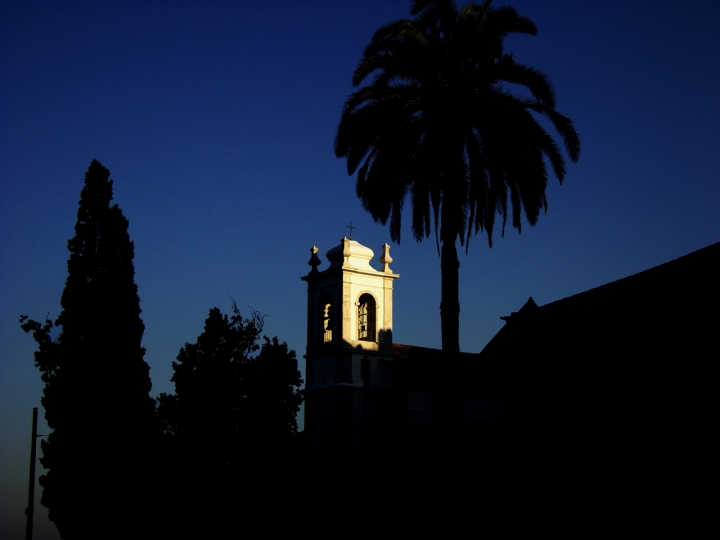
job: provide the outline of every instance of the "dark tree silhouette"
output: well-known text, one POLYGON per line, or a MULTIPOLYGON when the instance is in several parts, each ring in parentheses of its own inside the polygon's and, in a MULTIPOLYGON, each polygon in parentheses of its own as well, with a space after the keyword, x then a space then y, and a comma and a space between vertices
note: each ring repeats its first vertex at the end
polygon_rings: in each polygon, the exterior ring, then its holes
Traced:
POLYGON ((391 239, 400 242, 401 212, 408 198, 412 206, 412 233, 417 242, 429 236, 433 227, 441 257, 441 313, 442 347, 448 363, 459 353, 459 263, 455 241, 466 246, 472 235, 485 230, 491 246, 496 213, 502 217, 503 234, 508 214, 512 214, 512 226, 521 231, 521 214, 534 226, 542 209, 546 209, 547 159, 555 175, 562 183, 566 163, 556 143, 536 119, 543 116, 557 130, 573 163, 579 158, 579 139, 570 119, 556 112, 554 90, 548 78, 538 70, 516 63, 512 55, 503 51, 504 38, 510 33, 537 34, 535 25, 510 7, 492 8, 490 0, 481 5, 472 2, 460 8, 451 0, 414 0, 411 5, 412 19, 399 20, 377 29, 352 77, 356 87, 374 73, 372 83, 352 93, 345 104, 334 143, 336 156, 347 158, 348 174, 357 173, 356 191, 363 205, 377 222, 390 225, 391 239), (525 91, 512 90, 523 86, 525 91))
POLYGON ((164 436, 165 457, 168 481, 175 495, 173 505, 180 513, 176 520, 183 529, 203 533, 228 533, 237 527, 239 512, 246 523, 271 497, 275 505, 281 497, 284 478, 291 473, 290 439, 297 431, 296 416, 302 398, 297 389, 302 384, 295 354, 276 338, 266 339, 261 348, 258 343, 263 326, 261 317, 255 312, 248 318, 243 318, 233 302, 233 315, 229 317, 216 308, 211 309, 196 343, 186 343, 173 363, 175 395, 161 394, 158 400, 158 416, 164 436))
POLYGON ((155 429, 154 401, 149 397, 151 383, 141 341, 144 330, 134 276, 134 247, 128 235, 128 222, 117 205, 111 206, 112 186, 108 170, 94 159, 85 176, 85 184, 81 192, 75 235, 69 242, 68 275, 61 300, 62 310, 56 321, 46 320, 44 324, 21 317, 22 329, 31 333, 39 346, 34 358, 45 385, 42 402, 48 424, 52 431, 42 443, 42 464, 49 472, 39 480, 43 488, 42 502, 49 510, 49 516, 65 539, 143 537, 143 523, 148 523, 150 477, 155 429))

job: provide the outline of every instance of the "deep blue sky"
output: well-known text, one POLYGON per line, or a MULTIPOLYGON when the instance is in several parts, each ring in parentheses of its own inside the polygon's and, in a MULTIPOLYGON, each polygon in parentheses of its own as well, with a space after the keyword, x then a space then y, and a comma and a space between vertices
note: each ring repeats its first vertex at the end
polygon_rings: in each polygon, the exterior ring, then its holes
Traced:
MULTIPOLYGON (((116 200, 130 222, 148 360, 154 392, 172 391, 170 364, 185 341, 195 341, 210 307, 230 308, 230 294, 246 312, 251 306, 266 315, 266 332, 285 341, 302 356, 305 336, 305 282, 310 246, 317 245, 323 254, 339 242, 350 219, 357 227, 353 238, 378 252, 390 235, 365 214, 354 194, 354 183, 331 148, 343 101, 352 90, 350 76, 375 28, 408 14, 409 0, 272 2, 27 2, 0 1, 0 536, 22 535, 31 408, 40 405, 42 384, 32 359, 35 344, 19 328, 17 316, 56 317, 66 274, 67 241, 72 235, 83 176, 93 157, 111 170, 116 200)), ((468 256, 461 258, 461 347, 478 352, 503 324, 499 317, 519 308, 531 294, 540 305, 628 275, 720 241, 720 3, 709 1, 512 2, 511 3, 538 25, 538 36, 511 36, 505 44, 518 61, 542 69, 556 85, 558 110, 573 119, 583 141, 580 162, 570 166, 563 187, 552 179, 548 190, 549 210, 534 229, 526 226, 520 236, 512 229, 489 250, 483 236, 472 239, 468 256)), ((439 261, 433 239, 417 245, 407 229, 402 244, 392 247, 396 280, 394 337, 397 342, 439 347, 439 261)), ((36 515, 37 538, 57 538, 43 511, 36 515)))

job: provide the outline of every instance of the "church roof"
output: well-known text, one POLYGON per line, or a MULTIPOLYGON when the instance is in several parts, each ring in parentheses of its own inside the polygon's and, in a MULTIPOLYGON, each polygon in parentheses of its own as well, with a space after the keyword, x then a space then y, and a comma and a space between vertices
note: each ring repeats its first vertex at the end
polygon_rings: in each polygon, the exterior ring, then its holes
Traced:
MULTIPOLYGON (((478 393, 491 397, 515 392, 534 381, 551 384, 563 373, 566 379, 593 385, 598 389, 610 374, 631 367, 635 374, 659 369, 688 374, 695 369, 704 369, 702 363, 709 350, 718 352, 717 331, 720 325, 720 242, 637 274, 540 306, 531 298, 516 312, 501 318, 507 322, 479 354, 461 353, 455 378, 464 393, 478 393)), ((392 361, 384 362, 396 380, 403 385, 430 388, 437 376, 437 367, 442 360, 442 350, 394 343, 392 361)))
POLYGON ((720 322, 720 242, 695 252, 642 272, 539 307, 530 299, 522 309, 505 318, 506 324, 479 354, 477 363, 488 373, 492 374, 494 393, 539 402, 549 396, 573 404, 577 411, 597 411, 634 400, 651 408, 667 407, 673 415, 683 408, 686 412, 703 408, 713 390, 709 389, 712 366, 720 354, 720 346, 717 339, 720 322))
MULTIPOLYGON (((427 388, 432 387, 438 376, 438 368, 444 360, 442 350, 431 348, 400 344, 393 344, 393 359, 385 363, 391 373, 399 383, 408 386, 427 388)), ((463 385, 477 387, 478 381, 481 376, 482 367, 478 361, 480 356, 476 353, 460 353, 458 363, 454 367, 460 371, 456 377, 458 381, 464 381, 463 385)))
POLYGON ((718 321, 720 298, 720 242, 631 276, 538 307, 532 298, 517 312, 503 318, 506 324, 481 352, 481 358, 487 359, 514 343, 513 347, 533 339, 539 349, 560 341, 577 342, 582 337, 587 340, 617 340, 619 336, 643 335, 645 340, 655 339, 654 343, 645 341, 646 346, 657 345, 657 340, 670 340, 685 339, 712 320, 718 321), (662 329, 670 332, 662 336, 657 333, 662 329))
MULTIPOLYGON (((395 359, 407 361, 422 362, 433 362, 438 361, 442 354, 442 350, 432 348, 400 344, 393 344, 393 354, 395 359)), ((460 353, 461 357, 467 360, 477 357, 477 353, 460 353)))

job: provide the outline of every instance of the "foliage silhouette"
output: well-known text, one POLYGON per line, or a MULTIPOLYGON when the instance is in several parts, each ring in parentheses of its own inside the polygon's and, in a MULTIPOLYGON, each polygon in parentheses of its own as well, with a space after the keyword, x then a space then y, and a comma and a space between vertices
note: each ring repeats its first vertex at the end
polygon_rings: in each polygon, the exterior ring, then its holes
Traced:
POLYGON ((243 521, 254 519, 249 510, 257 511, 272 498, 275 505, 282 496, 283 481, 291 472, 290 438, 297 433, 296 415, 302 399, 297 389, 302 384, 295 354, 276 338, 265 338, 262 346, 258 345, 264 319, 256 312, 244 319, 233 301, 233 314, 229 317, 216 308, 211 309, 196 343, 186 343, 173 363, 175 394, 161 394, 158 400, 158 417, 164 441, 167 477, 175 497, 176 521, 184 531, 224 533, 236 530, 238 509, 244 509, 243 521))
POLYGON ((47 422, 52 431, 41 444, 43 455, 40 461, 49 472, 39 479, 43 490, 41 503, 49 509, 49 516, 65 539, 97 538, 99 532, 106 537, 143 537, 142 532, 133 524, 147 522, 155 429, 154 401, 149 397, 151 383, 141 341, 144 330, 134 276, 134 246, 128 235, 128 222, 117 205, 110 206, 112 198, 112 182, 109 171, 93 159, 85 176, 85 183, 81 192, 74 237, 69 242, 68 275, 61 300, 62 310, 56 321, 46 320, 44 324, 24 317, 20 319, 23 330, 32 334, 39 347, 34 359, 45 384, 42 401, 47 422), (60 331, 53 339, 54 327, 60 331))
POLYGON ((536 34, 536 25, 510 7, 492 8, 490 0, 480 5, 472 2, 459 9, 452 0, 414 0, 411 5, 412 19, 402 19, 377 29, 352 77, 355 88, 374 73, 372 82, 351 94, 345 104, 334 142, 335 155, 346 158, 349 175, 357 171, 356 192, 363 205, 376 221, 390 226, 391 239, 400 242, 401 214, 408 197, 412 207, 412 233, 417 242, 429 236, 433 225, 441 259, 441 315, 442 347, 448 363, 459 353, 459 263, 455 241, 467 247, 471 236, 485 230, 491 246, 496 214, 501 216, 503 234, 509 213, 514 228, 521 231, 523 212, 530 225, 535 225, 541 209, 546 209, 547 159, 555 175, 562 183, 566 164, 558 146, 535 117, 544 117, 558 132, 572 162, 578 161, 580 142, 571 120, 556 111, 553 86, 544 74, 533 68, 516 63, 512 55, 503 51, 504 38, 511 33, 536 34), (507 83, 526 88, 527 92, 512 92, 507 83))

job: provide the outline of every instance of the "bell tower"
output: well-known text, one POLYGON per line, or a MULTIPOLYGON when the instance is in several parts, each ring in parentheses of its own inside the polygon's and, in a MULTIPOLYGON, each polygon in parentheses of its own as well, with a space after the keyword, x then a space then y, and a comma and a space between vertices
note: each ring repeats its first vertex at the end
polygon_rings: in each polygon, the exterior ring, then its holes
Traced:
POLYGON ((381 269, 377 270, 370 265, 374 255, 373 251, 353 240, 343 238, 340 244, 326 252, 329 268, 318 270, 321 263, 316 246, 311 248, 310 273, 302 278, 308 285, 305 409, 305 429, 312 446, 314 487, 317 496, 332 496, 362 474, 360 456, 368 443, 367 439, 371 397, 391 382, 385 361, 392 361, 392 304, 393 281, 400 276, 389 268, 391 261, 388 244, 382 245, 381 269))

